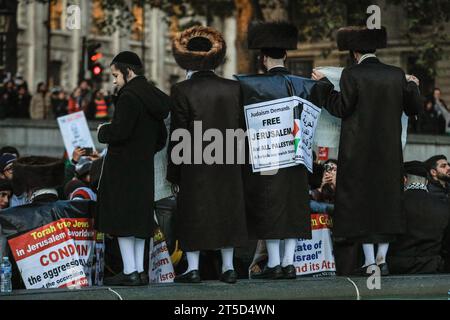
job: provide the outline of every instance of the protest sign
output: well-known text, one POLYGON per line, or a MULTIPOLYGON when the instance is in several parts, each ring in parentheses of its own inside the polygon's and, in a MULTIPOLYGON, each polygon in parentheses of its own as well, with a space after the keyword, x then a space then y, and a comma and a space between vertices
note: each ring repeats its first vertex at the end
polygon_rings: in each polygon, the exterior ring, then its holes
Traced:
MULTIPOLYGON (((61 219, 35 229, 9 240, 9 244, 13 255, 24 282, 27 289, 50 288, 77 287, 89 286, 89 282, 86 276, 84 269, 87 254, 86 247, 83 247, 83 243, 76 244, 69 227, 73 221, 65 221, 65 219, 61 219)), ((84 234, 78 230, 78 234, 79 239, 83 238, 84 234)))
POLYGON ((166 242, 163 234, 159 228, 155 232, 154 237, 151 238, 150 243, 149 278, 150 283, 170 283, 174 281, 175 275, 174 269, 166 242))
POLYGON ((298 275, 334 275, 336 270, 330 230, 331 224, 331 219, 327 214, 321 213, 311 213, 312 235, 312 239, 298 239, 296 249, 294 255, 294 265, 298 275))
MULTIPOLYGON (((312 239, 297 239, 296 248, 294 255, 294 265, 297 276, 322 276, 335 275, 336 270, 330 229, 332 222, 329 216, 324 213, 311 213, 312 239)), ((262 271, 267 261, 267 249, 263 240, 259 240, 255 252, 253 260, 249 268, 249 278, 254 274, 262 271)), ((284 248, 283 241, 280 242, 280 254, 284 255, 284 248)))
POLYGON ((312 146, 317 120, 320 114, 320 108, 308 101, 296 96, 292 96, 286 98, 278 99, 247 105, 244 107, 246 124, 247 124, 249 147, 252 161, 252 166, 253 172, 259 172, 278 169, 303 164, 312 172, 312 146))
POLYGON ((64 116, 57 118, 58 123, 65 147, 69 157, 72 159, 73 152, 76 147, 89 148, 95 149, 95 148, 87 123, 83 110, 79 112, 75 113, 64 116))

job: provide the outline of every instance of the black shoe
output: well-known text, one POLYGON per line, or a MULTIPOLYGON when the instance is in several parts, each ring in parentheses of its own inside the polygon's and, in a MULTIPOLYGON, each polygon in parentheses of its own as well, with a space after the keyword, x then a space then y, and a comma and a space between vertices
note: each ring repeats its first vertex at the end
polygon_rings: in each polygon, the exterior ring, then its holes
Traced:
POLYGON ((369 277, 370 276, 375 272, 375 269, 373 268, 377 267, 376 264, 372 264, 370 265, 361 267, 354 271, 353 274, 357 276, 369 277))
POLYGON ((139 275, 142 285, 148 285, 149 283, 149 278, 148 274, 144 271, 145 272, 140 272, 139 275))
POLYGON ((381 276, 388 276, 390 274, 389 269, 387 263, 381 263, 383 264, 379 264, 378 267, 380 268, 380 272, 381 276))
POLYGON ((236 283, 238 275, 236 271, 234 270, 229 270, 223 273, 222 273, 219 280, 226 283, 232 284, 236 283))
POLYGON ((289 265, 285 267, 282 267, 283 277, 285 279, 295 279, 296 277, 296 270, 294 265, 289 265))
POLYGON ((276 267, 271 268, 266 265, 263 271, 259 273, 253 274, 251 276, 252 279, 280 279, 284 277, 282 269, 280 265, 274 266, 276 267))
POLYGON ((193 270, 189 272, 175 277, 174 282, 179 283, 197 283, 201 282, 201 279, 198 270, 193 270))
POLYGON ((142 285, 140 277, 137 271, 127 275, 122 272, 112 277, 106 278, 105 277, 104 284, 104 285, 109 286, 138 286, 142 285))

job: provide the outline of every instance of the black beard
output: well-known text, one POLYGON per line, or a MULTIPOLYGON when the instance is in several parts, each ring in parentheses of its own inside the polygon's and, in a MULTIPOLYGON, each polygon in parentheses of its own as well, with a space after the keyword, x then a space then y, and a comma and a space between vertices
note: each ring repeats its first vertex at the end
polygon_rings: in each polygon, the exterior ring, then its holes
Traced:
POLYGON ((437 177, 437 179, 445 182, 450 183, 450 175, 440 174, 437 177))

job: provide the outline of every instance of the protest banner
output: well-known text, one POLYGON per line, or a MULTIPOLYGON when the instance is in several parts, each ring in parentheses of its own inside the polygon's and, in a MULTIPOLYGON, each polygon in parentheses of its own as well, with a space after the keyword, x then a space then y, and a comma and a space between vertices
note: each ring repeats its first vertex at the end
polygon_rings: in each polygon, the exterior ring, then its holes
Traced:
POLYGON ((312 172, 312 147, 316 125, 321 111, 318 107, 306 100, 296 96, 292 96, 286 98, 278 99, 247 105, 244 107, 246 124, 247 125, 249 146, 252 162, 252 166, 253 172, 259 172, 289 167, 301 164, 305 165, 308 170, 312 172))
MULTIPOLYGON (((294 264, 297 276, 330 276, 335 275, 336 270, 330 229, 332 225, 331 217, 324 213, 311 213, 312 239, 298 239, 294 256, 294 264)), ((267 262, 267 251, 264 240, 259 240, 255 252, 253 260, 249 268, 249 279, 252 274, 261 272, 267 262)), ((283 255, 284 248, 283 241, 280 242, 280 254, 283 255)))
POLYGON ((27 289, 50 288, 77 287, 88 286, 89 282, 84 271, 85 259, 80 258, 79 253, 86 249, 76 244, 74 239, 71 235, 68 224, 73 222, 66 222, 63 218, 35 229, 13 238, 8 241, 13 255, 24 282, 27 289))
POLYGON ((150 244, 149 277, 149 283, 169 283, 174 282, 175 274, 169 251, 165 240, 164 236, 159 228, 155 230, 154 236, 150 239, 150 244))
POLYGON ((316 276, 323 275, 335 275, 336 268, 333 253, 333 248, 330 229, 332 223, 330 217, 324 213, 314 213, 311 215, 312 235, 312 239, 298 239, 296 249, 294 255, 294 267, 295 265, 297 275, 312 275, 316 276))
POLYGON ((95 148, 87 123, 83 110, 79 112, 73 113, 68 115, 57 118, 58 123, 62 137, 68 156, 72 159, 73 152, 76 147, 89 148, 95 149, 95 148))

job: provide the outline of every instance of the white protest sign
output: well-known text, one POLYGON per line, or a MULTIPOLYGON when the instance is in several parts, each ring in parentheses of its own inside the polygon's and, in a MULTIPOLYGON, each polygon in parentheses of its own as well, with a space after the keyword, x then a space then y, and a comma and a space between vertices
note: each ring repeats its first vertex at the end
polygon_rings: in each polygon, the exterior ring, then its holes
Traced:
POLYGON ((259 172, 278 169, 303 164, 312 172, 312 140, 314 137, 314 132, 320 113, 320 109, 308 101, 296 96, 283 98, 244 106, 245 117, 248 133, 249 146, 252 162, 252 166, 253 172, 259 172), (294 110, 298 110, 300 120, 307 120, 305 125, 297 123, 297 128, 294 124, 294 110), (296 144, 300 146, 300 150, 296 149, 296 144), (295 128, 300 130, 294 133, 295 128), (296 141, 293 139, 296 133, 296 141))
POLYGON ((327 275, 334 275, 336 270, 335 261, 333 253, 333 249, 330 230, 331 224, 331 220, 327 214, 319 213, 311 214, 312 234, 312 239, 298 239, 296 249, 294 255, 294 267, 295 265, 297 275, 310 275, 314 274, 327 275))
POLYGON ((170 283, 174 281, 175 275, 174 269, 166 242, 164 236, 158 228, 154 235, 150 240, 150 249, 149 272, 149 283, 170 283))
POLYGON ((78 253, 83 250, 70 235, 70 231, 63 218, 36 229, 27 232, 8 241, 21 275, 27 289, 49 288, 80 287, 88 286, 88 280, 85 274, 84 269, 85 260, 81 258, 78 253))
POLYGON ((83 110, 79 112, 73 113, 65 116, 59 117, 57 119, 60 130, 66 150, 70 159, 72 159, 72 153, 76 147, 89 148, 95 149, 95 148, 87 123, 83 110))

